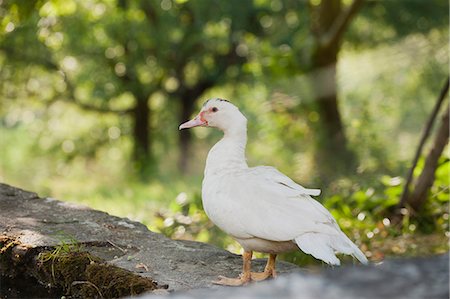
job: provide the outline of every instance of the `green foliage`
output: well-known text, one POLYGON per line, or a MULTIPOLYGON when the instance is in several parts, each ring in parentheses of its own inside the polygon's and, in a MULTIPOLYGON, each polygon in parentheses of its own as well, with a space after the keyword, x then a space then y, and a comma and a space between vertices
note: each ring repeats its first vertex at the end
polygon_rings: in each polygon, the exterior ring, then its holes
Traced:
POLYGON ((400 2, 392 1, 370 1, 361 12, 361 17, 357 18, 347 34, 347 38, 352 41, 352 44, 357 47, 371 47, 380 43, 394 43, 400 38, 410 35, 412 31, 425 35, 430 32, 434 31, 444 23, 448 23, 448 13, 449 5, 448 1, 440 0, 432 0, 425 2, 418 0, 409 0, 406 5, 405 1, 399 7, 400 2), (373 22, 377 22, 377 26, 373 26, 373 22))

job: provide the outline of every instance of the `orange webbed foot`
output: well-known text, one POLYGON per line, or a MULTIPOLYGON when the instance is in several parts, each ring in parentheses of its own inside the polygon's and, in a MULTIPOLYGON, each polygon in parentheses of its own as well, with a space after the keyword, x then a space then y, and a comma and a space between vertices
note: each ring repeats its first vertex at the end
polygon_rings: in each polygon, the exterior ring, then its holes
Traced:
POLYGON ((218 277, 219 279, 215 281, 211 282, 214 284, 228 286, 240 286, 248 284, 251 280, 251 278, 250 276, 244 277, 245 276, 241 274, 238 278, 229 278, 224 276, 220 276, 218 277))
POLYGON ((251 272, 251 280, 256 281, 262 281, 271 277, 275 278, 277 276, 275 271, 274 269, 272 270, 266 270, 262 272, 251 272))

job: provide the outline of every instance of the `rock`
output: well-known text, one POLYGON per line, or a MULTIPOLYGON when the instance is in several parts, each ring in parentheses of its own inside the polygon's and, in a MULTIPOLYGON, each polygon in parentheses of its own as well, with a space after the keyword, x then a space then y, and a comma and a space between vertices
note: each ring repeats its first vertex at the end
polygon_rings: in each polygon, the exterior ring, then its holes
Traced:
POLYGON ((144 299, 166 298, 181 299, 198 299, 203 298, 228 299, 244 298, 248 299, 273 298, 295 299, 299 298, 332 299, 391 298, 401 299, 430 298, 449 298, 448 284, 449 280, 449 259, 448 254, 436 257, 417 259, 410 259, 388 260, 378 265, 347 267, 326 270, 318 274, 309 274, 301 272, 285 275, 274 280, 252 284, 247 287, 234 288, 226 287, 216 290, 204 289, 172 294, 168 296, 144 295, 137 298, 144 299))
MULTIPOLYGON (((239 274, 242 266, 240 257, 219 248, 199 242, 172 240, 162 235, 150 231, 140 223, 117 217, 79 205, 64 202, 49 198, 40 198, 34 193, 24 191, 4 184, 0 184, 0 273, 3 277, 19 277, 19 281, 13 281, 19 289, 29 289, 30 298, 38 292, 33 286, 24 284, 23 278, 33 274, 11 266, 26 261, 28 265, 31 259, 43 250, 56 247, 67 241, 67 237, 92 255, 107 261, 108 265, 113 265, 138 275, 156 280, 160 287, 167 284, 172 298, 338 298, 449 298, 448 284, 449 276, 449 259, 447 255, 418 259, 385 260, 382 264, 366 266, 346 266, 332 269, 328 268, 317 274, 310 274, 300 270, 297 266, 280 261, 277 266, 280 274, 278 279, 251 284, 247 287, 232 288, 212 285, 211 281, 216 279, 219 274, 233 277, 239 274)), ((166 290, 159 289, 154 293, 147 293, 138 298, 145 298, 167 298, 166 290)), ((254 260, 254 270, 262 271, 266 260, 254 260)), ((21 297, 22 293, 9 292, 10 297, 21 297)), ((1 280, 0 297, 5 283, 1 280)), ((60 297, 60 294, 52 294, 53 298, 60 297)))
MULTIPOLYGON (((241 257, 211 245, 190 241, 172 240, 160 234, 149 231, 143 224, 125 218, 121 218, 77 204, 69 203, 50 198, 40 198, 37 194, 21 190, 4 184, 0 184, 0 236, 14 240, 14 251, 19 255, 25 256, 28 251, 36 255, 42 248, 54 248, 63 242, 75 242, 91 254, 104 260, 110 264, 132 272, 143 277, 148 277, 157 281, 159 285, 168 285, 169 291, 178 291, 199 288, 221 288, 210 283, 220 275, 237 276, 240 272, 242 266, 241 257)), ((280 273, 299 271, 298 267, 292 264, 280 261, 277 266, 280 273)), ((0 268, 0 274, 12 276, 17 275, 14 270, 4 266, 0 268)), ((261 259, 254 262, 255 270, 262 271, 266 261, 261 259)), ((13 260, 16 254, 11 254, 13 260)))

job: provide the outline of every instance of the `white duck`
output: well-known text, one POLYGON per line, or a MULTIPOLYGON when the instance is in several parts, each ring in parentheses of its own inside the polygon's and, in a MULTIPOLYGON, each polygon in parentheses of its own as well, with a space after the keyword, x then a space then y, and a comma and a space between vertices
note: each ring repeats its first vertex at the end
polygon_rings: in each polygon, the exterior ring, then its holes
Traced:
POLYGON ((335 254, 340 253, 352 255, 365 264, 369 261, 357 247, 341 230, 330 212, 312 197, 320 194, 320 189, 307 189, 299 185, 273 167, 263 166, 249 168, 246 162, 245 151, 247 140, 247 120, 237 107, 223 99, 216 98, 206 101, 199 114, 193 119, 180 125, 179 129, 201 126, 218 128, 224 132, 223 138, 212 147, 207 158, 202 189, 202 200, 206 214, 217 226, 230 235, 243 247, 243 273, 237 278, 229 278, 221 276, 213 283, 234 286, 245 284, 253 280, 257 281, 276 276, 275 267, 275 260, 278 253, 299 249, 331 265, 339 265, 340 261, 335 254), (265 270, 260 273, 251 272, 251 260, 253 251, 270 254, 265 270))

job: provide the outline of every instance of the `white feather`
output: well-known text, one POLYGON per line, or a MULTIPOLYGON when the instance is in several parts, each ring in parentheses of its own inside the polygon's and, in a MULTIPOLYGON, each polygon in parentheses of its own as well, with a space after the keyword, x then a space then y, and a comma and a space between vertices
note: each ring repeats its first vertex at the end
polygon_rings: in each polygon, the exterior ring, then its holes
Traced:
POLYGON ((316 258, 321 260, 331 265, 340 265, 340 260, 336 256, 330 241, 331 241, 329 236, 325 234, 315 233, 306 233, 302 235, 295 238, 296 243, 303 252, 310 254, 316 258))
POLYGON ((267 180, 267 181, 272 182, 274 181, 293 189, 300 191, 300 194, 304 194, 314 196, 320 195, 321 191, 320 189, 307 189, 300 185, 296 183, 291 179, 282 173, 277 170, 276 168, 268 166, 257 166, 259 167, 254 167, 250 169, 253 173, 259 175, 267 180))
POLYGON ((359 260, 362 264, 367 264, 368 260, 364 255, 345 234, 342 233, 336 236, 332 236, 325 234, 311 233, 307 233, 295 238, 296 243, 303 252, 313 255, 316 258, 322 260, 331 265, 340 265, 340 261, 335 254, 340 253, 351 255, 359 260))
MULTIPOLYGON (((307 189, 296 183, 273 167, 263 166, 248 168, 245 157, 245 148, 247 140, 246 131, 246 119, 233 105, 227 102, 220 102, 212 100, 206 105, 205 109, 212 105, 217 106, 219 111, 216 118, 212 120, 215 126, 226 132, 224 136, 209 152, 206 165, 202 191, 202 198, 205 211, 210 219, 219 227, 242 243, 246 240, 254 240, 246 243, 246 247, 256 244, 255 240, 266 240, 271 242, 260 242, 258 247, 261 251, 261 244, 276 244, 274 242, 295 242, 302 251, 333 265, 339 265, 340 261, 335 254, 342 253, 354 256, 363 263, 368 262, 363 253, 344 234, 329 211, 311 197, 321 194, 319 189, 307 189), (232 108, 226 109, 230 104, 232 108)), ((273 248, 268 248, 262 252, 274 252, 273 248)))

